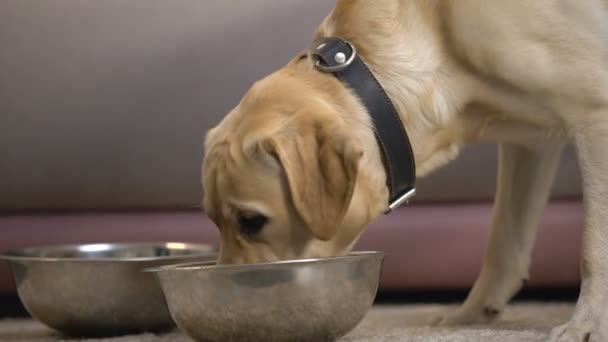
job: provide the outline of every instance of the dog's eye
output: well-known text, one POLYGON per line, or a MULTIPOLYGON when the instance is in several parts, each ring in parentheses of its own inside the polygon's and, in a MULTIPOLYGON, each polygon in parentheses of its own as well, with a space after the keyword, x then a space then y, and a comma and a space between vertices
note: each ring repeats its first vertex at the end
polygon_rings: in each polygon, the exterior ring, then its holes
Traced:
POLYGON ((237 215, 238 223, 240 227, 242 233, 246 235, 254 235, 260 232, 264 226, 268 223, 268 218, 262 214, 256 213, 252 213, 242 212, 237 215))

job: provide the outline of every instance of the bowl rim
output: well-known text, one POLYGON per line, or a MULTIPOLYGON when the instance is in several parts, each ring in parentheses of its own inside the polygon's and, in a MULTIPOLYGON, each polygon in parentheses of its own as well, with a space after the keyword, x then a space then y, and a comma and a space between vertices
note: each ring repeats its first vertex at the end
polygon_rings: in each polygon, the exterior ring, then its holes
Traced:
POLYGON ((192 271, 211 270, 232 270, 247 269, 271 266, 298 264, 314 264, 332 262, 347 259, 361 258, 370 256, 384 258, 385 254, 380 251, 353 251, 355 252, 350 252, 345 255, 325 257, 271 261, 246 264, 226 264, 218 265, 214 260, 202 261, 173 264, 146 268, 141 272, 151 273, 192 271))
POLYGON ((164 241, 162 242, 105 242, 62 244, 34 246, 0 252, 0 260, 15 261, 34 261, 57 262, 61 261, 80 262, 137 262, 148 261, 169 260, 207 256, 212 256, 217 257, 218 251, 216 247, 211 244, 203 243, 180 242, 174 241, 164 241), (189 254, 168 256, 146 257, 129 257, 125 258, 111 257, 96 257, 92 258, 74 257, 46 257, 26 254, 46 250, 72 250, 84 247, 95 247, 111 249, 137 247, 163 247, 169 249, 180 250, 191 250, 195 253, 189 254))

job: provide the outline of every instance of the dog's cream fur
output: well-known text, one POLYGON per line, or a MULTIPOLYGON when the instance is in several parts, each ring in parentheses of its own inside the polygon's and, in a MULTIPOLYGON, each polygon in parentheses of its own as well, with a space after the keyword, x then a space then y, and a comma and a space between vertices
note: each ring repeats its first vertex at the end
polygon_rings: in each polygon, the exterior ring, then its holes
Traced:
MULTIPOLYGON (((608 1, 593 0, 340 0, 318 29, 314 40, 333 35, 352 41, 394 103, 410 136, 420 177, 453 159, 463 144, 494 141, 500 145, 498 184, 492 226, 482 271, 463 307, 439 320, 440 325, 482 322, 494 318, 526 279, 538 223, 550 189, 563 144, 573 142, 577 149, 582 172, 586 214, 582 261, 582 287, 576 311, 569 323, 553 330, 549 341, 608 341, 608 268, 608 67, 608 1)), ((350 249, 365 226, 383 212, 387 204, 385 174, 367 112, 354 95, 332 76, 317 72, 309 55, 295 57, 286 67, 255 84, 235 109, 207 135, 203 170, 204 208, 222 231, 221 262, 246 262, 343 254, 350 249), (259 233, 245 234, 235 218, 240 212, 262 214, 270 220, 259 233)))

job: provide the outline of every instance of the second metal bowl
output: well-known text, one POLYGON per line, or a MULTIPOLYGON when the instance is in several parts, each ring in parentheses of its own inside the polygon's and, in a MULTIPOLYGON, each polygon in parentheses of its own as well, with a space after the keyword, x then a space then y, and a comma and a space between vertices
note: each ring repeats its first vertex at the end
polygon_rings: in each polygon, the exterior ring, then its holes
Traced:
POLYGON ((382 267, 383 255, 377 252, 359 252, 339 257, 272 262, 241 265, 212 265, 205 263, 186 265, 173 265, 149 270, 158 276, 171 313, 178 326, 195 340, 208 342, 255 341, 291 342, 304 341, 331 341, 344 335, 356 327, 371 307, 375 298, 382 267))
POLYGON ((166 307, 163 296, 157 280, 151 274, 142 272, 144 268, 155 267, 175 263, 211 260, 215 260, 217 256, 214 247, 207 245, 179 243, 132 243, 128 244, 103 244, 69 245, 31 248, 0 254, 0 259, 6 259, 10 265, 20 299, 30 314, 45 325, 69 335, 84 336, 111 336, 148 331, 160 331, 172 328, 174 324, 166 307))

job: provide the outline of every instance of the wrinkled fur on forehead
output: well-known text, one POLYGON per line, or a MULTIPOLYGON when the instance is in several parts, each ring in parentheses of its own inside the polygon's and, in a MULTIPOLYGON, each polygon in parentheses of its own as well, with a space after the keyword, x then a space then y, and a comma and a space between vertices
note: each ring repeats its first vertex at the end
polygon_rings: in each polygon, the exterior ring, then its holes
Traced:
POLYGON ((221 157, 226 154, 227 144, 214 145, 212 142, 213 140, 213 131, 209 131, 205 140, 205 154, 203 162, 201 179, 202 181, 203 199, 202 206, 206 213, 216 224, 219 228, 221 226, 218 215, 220 211, 220 206, 219 202, 220 197, 218 191, 217 177, 219 172, 219 169, 223 167, 226 159, 221 157))
POLYGON ((347 125, 351 127, 372 127, 363 105, 333 76, 315 71, 312 60, 295 57, 286 67, 255 83, 245 95, 239 105, 228 114, 219 125, 209 131, 206 136, 205 143, 205 153, 207 154, 216 146, 223 144, 228 144, 231 151, 237 148, 243 151, 250 151, 256 142, 280 132, 289 133, 289 129, 298 129, 297 125, 293 120, 306 124, 306 117, 298 117, 300 113, 306 112, 312 123, 321 121, 325 124, 347 125))
MULTIPOLYGON (((255 163, 260 163, 278 170, 279 166, 276 156, 268 152, 268 143, 271 138, 279 139, 283 137, 297 136, 301 127, 310 127, 322 129, 326 132, 330 132, 338 126, 344 125, 340 117, 332 112, 331 106, 318 97, 302 103, 300 108, 287 101, 283 104, 273 105, 278 101, 270 101, 266 98, 273 95, 269 92, 274 85, 270 81, 268 86, 263 82, 259 82, 248 97, 223 120, 219 125, 208 132, 205 138, 205 153, 202 172, 203 200, 203 205, 207 212, 211 216, 217 216, 221 207, 218 181, 222 178, 232 177, 230 171, 249 167, 255 163)), ((281 93, 273 93, 280 98, 281 93)))
MULTIPOLYGON (((237 107, 215 128, 208 132, 205 141, 205 159, 203 165, 204 206, 216 224, 220 225, 222 204, 220 200, 225 200, 225 190, 219 183, 222 178, 226 184, 234 181, 231 177, 249 177, 243 171, 260 165, 283 171, 287 177, 293 202, 309 226, 325 239, 330 237, 332 231, 328 229, 320 230, 324 225, 317 221, 311 210, 312 205, 303 201, 316 196, 316 203, 325 202, 329 214, 323 216, 335 230, 340 223, 336 221, 343 216, 350 202, 358 169, 358 163, 363 152, 358 141, 352 139, 360 134, 353 134, 366 126, 371 135, 369 120, 360 106, 351 100, 337 106, 314 86, 307 83, 306 70, 304 77, 295 78, 288 72, 282 72, 256 83, 237 107), (313 190, 311 185, 316 185, 322 189, 313 190), (335 180, 329 175, 336 175, 340 180, 335 180), (303 182, 313 183, 302 187, 303 182), (333 187, 331 194, 326 190, 333 187), (360 115, 352 115, 358 111, 360 115), (308 194, 302 195, 303 190, 308 194)), ((333 90, 333 94, 339 95, 345 90, 333 90)))

